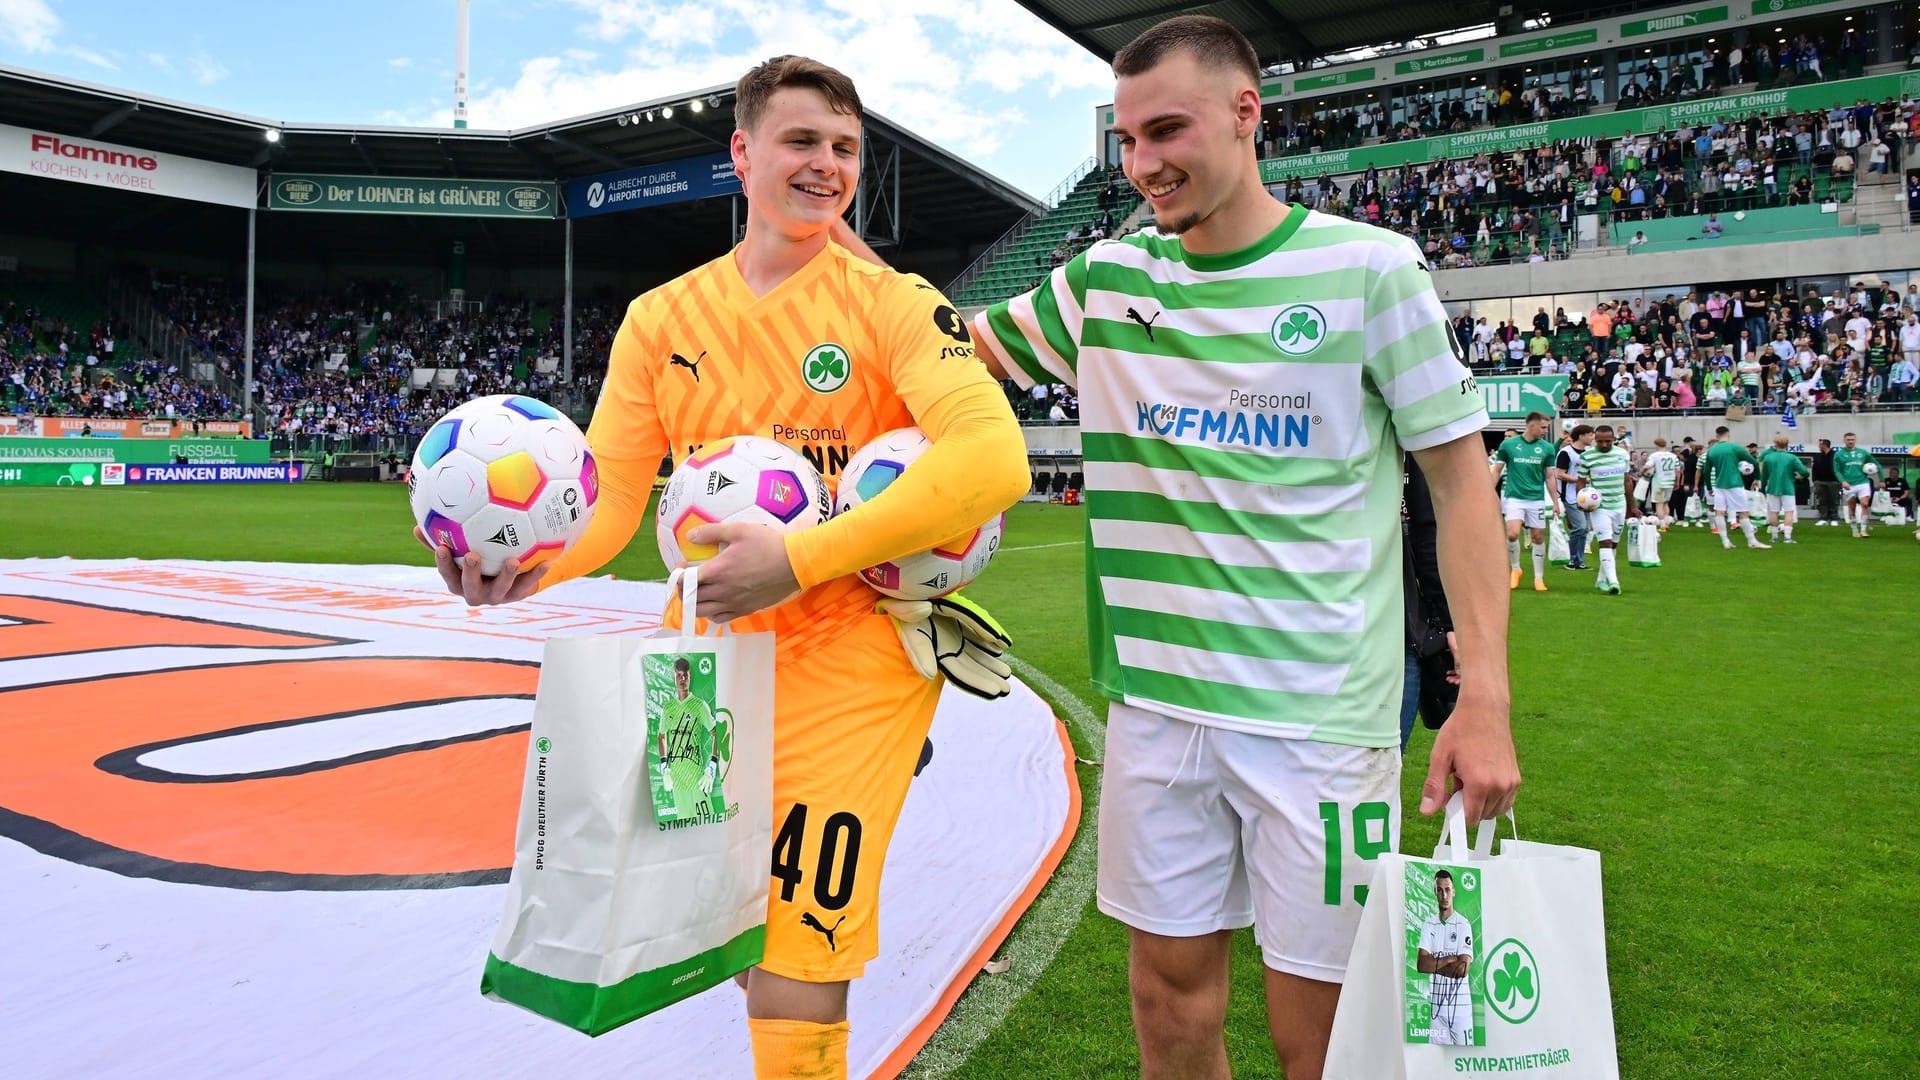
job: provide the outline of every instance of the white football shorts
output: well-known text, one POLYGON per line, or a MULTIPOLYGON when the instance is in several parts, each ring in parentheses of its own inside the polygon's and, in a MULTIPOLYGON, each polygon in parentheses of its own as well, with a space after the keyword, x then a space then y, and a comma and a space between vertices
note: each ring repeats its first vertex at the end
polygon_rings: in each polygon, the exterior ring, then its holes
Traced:
POLYGON ((1596 543, 1604 541, 1617 541, 1620 537, 1625 518, 1624 511, 1602 509, 1588 511, 1590 531, 1596 543))
POLYGON ((1797 503, 1796 495, 1785 495, 1769 494, 1765 496, 1767 512, 1790 515, 1796 513, 1797 503))
POLYGON ((1712 493, 1712 505, 1714 509, 1726 514, 1741 514, 1749 512, 1748 493, 1745 488, 1737 487, 1733 488, 1713 488, 1712 493))
POLYGON ((1370 748, 1249 734, 1195 724, 1120 703, 1110 703, 1099 814, 1097 899, 1100 910, 1131 927, 1168 937, 1190 937, 1253 925, 1266 967, 1318 981, 1342 982, 1377 855, 1398 849, 1401 764, 1398 746, 1370 748))
POLYGON ((1869 482, 1859 484, 1850 484, 1845 487, 1845 497, 1849 499, 1871 500, 1873 496, 1873 485, 1869 482))
POLYGON ((1502 518, 1507 521, 1522 521, 1525 528, 1538 529, 1544 528, 1546 515, 1553 507, 1550 499, 1529 500, 1502 497, 1502 518))

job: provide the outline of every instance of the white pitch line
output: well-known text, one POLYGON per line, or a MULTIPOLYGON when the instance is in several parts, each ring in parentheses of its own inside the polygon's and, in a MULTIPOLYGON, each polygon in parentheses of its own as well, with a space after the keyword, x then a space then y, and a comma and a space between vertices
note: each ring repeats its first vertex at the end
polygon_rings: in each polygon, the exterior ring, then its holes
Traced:
POLYGON ((1011 546, 998 549, 1000 553, 1031 550, 1038 550, 1080 545, 1085 542, 1081 540, 1032 545, 1011 546))
MULTIPOLYGON (((1083 818, 1075 839, 1044 893, 1017 924, 1001 947, 1001 956, 1011 964, 1006 973, 979 975, 901 1076, 907 1080, 940 1080, 966 1061, 972 1052, 995 1030, 1041 976, 1079 921, 1094 890, 1096 871, 1094 832, 1098 817, 1098 778, 1089 790, 1082 789, 1083 818)), ((1006 658, 1020 678, 1066 713, 1068 722, 1082 735, 1095 762, 1104 759, 1104 723, 1080 697, 1030 664, 1016 657, 1006 658)))

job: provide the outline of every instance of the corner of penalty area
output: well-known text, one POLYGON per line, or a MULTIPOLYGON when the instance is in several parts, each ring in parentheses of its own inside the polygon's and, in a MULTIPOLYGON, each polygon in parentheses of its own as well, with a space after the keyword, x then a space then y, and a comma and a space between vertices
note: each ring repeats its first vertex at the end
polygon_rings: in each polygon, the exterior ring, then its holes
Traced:
MULTIPOLYGON (((374 1063, 390 1073, 496 1073, 514 1061, 606 1071, 646 1061, 651 1075, 732 1077, 750 1073, 741 994, 724 985, 595 1039, 480 996, 480 971, 502 912, 542 644, 550 636, 652 633, 665 597, 663 584, 595 579, 572 582, 508 608, 468 610, 425 567, 0 559, 0 854, 11 923, 26 929, 7 957, 15 980, 41 989, 9 1005, 16 1032, 8 1065, 20 1075, 88 1075, 139 1066, 162 1075, 275 1067, 286 1076, 335 1075, 374 1063)), ((852 1075, 893 1077, 908 1063, 1034 899, 1070 844, 1081 810, 1070 742, 1044 701, 1022 686, 995 704, 947 692, 932 727, 934 754, 914 781, 888 857, 880 898, 881 952, 852 990, 852 1075)))

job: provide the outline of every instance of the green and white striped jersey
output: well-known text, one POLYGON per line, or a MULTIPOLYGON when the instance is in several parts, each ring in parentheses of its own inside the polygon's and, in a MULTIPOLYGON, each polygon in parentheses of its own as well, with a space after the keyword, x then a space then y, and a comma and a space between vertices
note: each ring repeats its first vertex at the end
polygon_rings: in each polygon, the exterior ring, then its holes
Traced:
POLYGON ((1626 508, 1625 481, 1631 471, 1631 456, 1627 450, 1617 444, 1605 452, 1593 446, 1582 452, 1576 464, 1576 476, 1586 479, 1590 485, 1600 492, 1602 498, 1601 509, 1624 512, 1626 508))
POLYGON ((1487 414, 1419 253, 1404 237, 1294 205, 1282 225, 1246 250, 1218 255, 1188 255, 1177 238, 1150 231, 1093 245, 1033 290, 976 316, 973 336, 1020 383, 1062 382, 1079 388, 1088 534, 1089 636, 1093 681, 1108 698, 1197 723, 1258 734, 1373 747, 1396 746, 1405 650, 1400 527, 1402 451, 1437 446, 1482 429, 1487 414))

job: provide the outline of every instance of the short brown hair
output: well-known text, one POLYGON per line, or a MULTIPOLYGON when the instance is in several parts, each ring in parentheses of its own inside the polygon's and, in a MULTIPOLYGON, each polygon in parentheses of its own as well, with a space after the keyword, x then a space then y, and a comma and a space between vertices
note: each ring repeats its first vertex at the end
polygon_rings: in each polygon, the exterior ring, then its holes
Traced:
POLYGON ((834 111, 853 116, 856 121, 864 122, 864 111, 853 81, 842 72, 818 61, 796 55, 782 55, 770 59, 753 68, 739 79, 735 88, 735 125, 742 130, 751 130, 756 126, 773 94, 779 89, 793 87, 812 89, 821 93, 834 111))
POLYGON ((1259 62, 1255 50, 1245 35, 1224 20, 1212 16, 1186 15, 1168 19, 1153 26, 1118 51, 1111 65, 1115 77, 1137 76, 1155 67, 1175 51, 1185 50, 1206 66, 1234 71, 1245 76, 1256 88, 1260 82, 1259 62))

